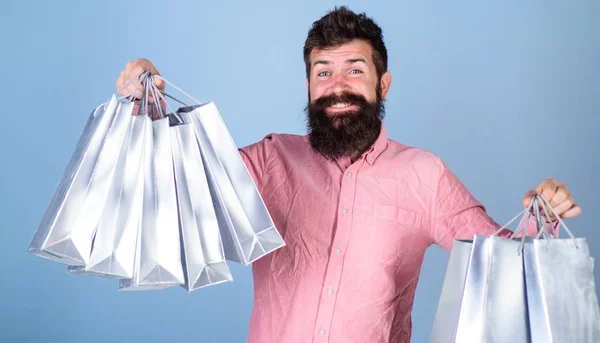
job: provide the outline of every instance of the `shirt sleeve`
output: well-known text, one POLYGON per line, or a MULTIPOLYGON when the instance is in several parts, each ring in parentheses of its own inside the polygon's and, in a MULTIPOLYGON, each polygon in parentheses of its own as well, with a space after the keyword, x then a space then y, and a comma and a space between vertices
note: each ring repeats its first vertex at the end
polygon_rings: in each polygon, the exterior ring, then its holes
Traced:
MULTIPOLYGON (((461 239, 471 240, 475 235, 490 236, 502 227, 492 219, 487 213, 484 205, 475 198, 458 178, 442 161, 438 159, 439 172, 438 177, 438 183, 432 203, 431 216, 432 241, 446 250, 450 251, 454 240, 461 239)), ((527 234, 531 235, 537 232, 535 221, 533 219, 527 227, 527 234)), ((498 236, 509 237, 513 232, 505 228, 498 236)))
POLYGON ((258 142, 239 149, 240 154, 249 172, 259 191, 262 192, 264 176, 267 172, 273 144, 273 134, 267 136, 258 142))

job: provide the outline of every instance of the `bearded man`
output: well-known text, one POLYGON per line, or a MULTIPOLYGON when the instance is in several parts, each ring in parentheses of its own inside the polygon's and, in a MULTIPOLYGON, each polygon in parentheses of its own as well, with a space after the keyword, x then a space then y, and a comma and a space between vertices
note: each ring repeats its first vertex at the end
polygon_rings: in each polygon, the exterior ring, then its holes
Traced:
MULTIPOLYGON (((248 342, 409 342, 411 333, 411 313, 420 270, 425 250, 434 243, 450 251, 453 240, 494 233, 500 227, 438 156, 421 149, 404 145, 388 138, 383 124, 384 104, 392 79, 381 28, 370 18, 341 6, 313 23, 304 45, 304 56, 308 94, 307 117, 308 135, 269 134, 259 142, 240 149, 240 153, 258 188, 286 246, 253 263, 254 305, 249 327, 248 342)), ((545 194, 561 217, 570 218, 581 212, 564 185, 552 179, 543 182, 525 195, 523 206, 528 206, 534 194, 545 194)), ((117 81, 117 89, 143 70, 159 73, 149 60, 139 59, 128 64, 117 81)), ((122 94, 135 91, 132 84, 122 94)), ((156 84, 163 89, 164 85, 159 79, 156 84)))

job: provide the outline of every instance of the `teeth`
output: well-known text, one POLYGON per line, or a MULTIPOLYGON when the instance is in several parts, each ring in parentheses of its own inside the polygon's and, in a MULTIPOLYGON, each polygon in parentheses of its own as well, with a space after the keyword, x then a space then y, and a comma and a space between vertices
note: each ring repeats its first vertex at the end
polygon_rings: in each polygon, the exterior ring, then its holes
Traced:
POLYGON ((349 103, 337 103, 333 105, 330 107, 337 108, 341 108, 346 107, 350 105, 349 103))

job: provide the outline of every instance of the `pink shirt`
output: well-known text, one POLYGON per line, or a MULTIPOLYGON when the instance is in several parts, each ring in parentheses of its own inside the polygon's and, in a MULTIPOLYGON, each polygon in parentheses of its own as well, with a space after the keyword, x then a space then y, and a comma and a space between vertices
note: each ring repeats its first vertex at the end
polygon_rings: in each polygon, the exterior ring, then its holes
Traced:
POLYGON ((249 328, 248 342, 409 342, 411 333, 411 312, 419 274, 425 251, 433 243, 450 251, 453 240, 459 238, 472 239, 474 234, 490 235, 500 227, 486 213, 484 208, 439 158, 426 151, 403 145, 387 138, 385 128, 372 148, 353 164, 348 157, 333 163, 312 151, 307 136, 271 134, 257 143, 241 149, 241 154, 259 189, 278 229, 287 245, 253 263, 254 289, 254 305, 249 328))

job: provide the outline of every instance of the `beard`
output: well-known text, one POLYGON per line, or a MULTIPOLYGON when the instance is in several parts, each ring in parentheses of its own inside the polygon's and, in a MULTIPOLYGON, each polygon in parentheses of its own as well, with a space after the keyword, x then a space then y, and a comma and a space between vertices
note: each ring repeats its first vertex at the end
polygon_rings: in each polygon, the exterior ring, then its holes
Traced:
POLYGON ((381 90, 378 85, 376 92, 376 100, 373 104, 369 102, 361 95, 348 92, 320 97, 313 102, 309 100, 306 109, 307 114, 309 141, 314 150, 329 160, 334 161, 343 156, 359 156, 368 150, 379 136, 384 115, 384 102, 381 98, 381 90), (344 103, 355 105, 358 109, 341 113, 337 113, 330 116, 326 113, 326 108, 337 103, 344 103))

